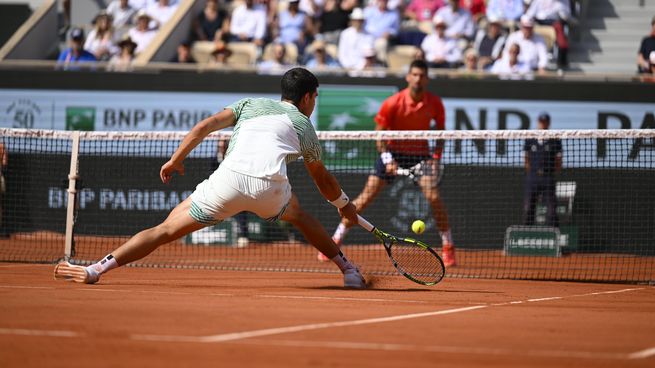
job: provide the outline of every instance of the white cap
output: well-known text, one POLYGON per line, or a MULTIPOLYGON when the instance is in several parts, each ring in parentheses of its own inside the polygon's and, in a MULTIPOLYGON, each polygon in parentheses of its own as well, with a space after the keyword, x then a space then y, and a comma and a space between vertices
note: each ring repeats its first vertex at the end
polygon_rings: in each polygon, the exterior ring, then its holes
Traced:
POLYGON ((487 17, 487 20, 488 24, 498 24, 502 23, 502 21, 501 19, 497 17, 492 15, 492 16, 487 17))
POLYGON ((442 24, 447 26, 447 23, 443 17, 436 15, 433 19, 433 24, 436 26, 442 24))
POLYGON ((363 11, 361 8, 357 7, 355 8, 354 8, 350 15, 350 19, 353 20, 364 20, 364 16, 363 11))
POLYGON ((521 26, 528 27, 533 27, 534 25, 534 20, 530 17, 526 15, 524 15, 520 18, 520 22, 521 26))
POLYGON ((651 53, 649 55, 649 60, 651 64, 655 64, 655 51, 651 51, 651 53))

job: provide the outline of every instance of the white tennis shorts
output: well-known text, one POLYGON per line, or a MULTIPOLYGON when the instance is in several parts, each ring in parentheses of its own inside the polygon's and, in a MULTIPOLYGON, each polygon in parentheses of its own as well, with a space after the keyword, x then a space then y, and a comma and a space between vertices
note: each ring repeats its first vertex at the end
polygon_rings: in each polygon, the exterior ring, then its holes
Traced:
POLYGON ((275 221, 282 215, 288 204, 291 197, 291 187, 288 181, 275 181, 253 177, 235 172, 227 168, 219 167, 210 177, 199 184, 191 196, 192 202, 189 214, 199 223, 210 225, 218 223, 243 211, 253 212, 260 217, 269 221, 275 221))

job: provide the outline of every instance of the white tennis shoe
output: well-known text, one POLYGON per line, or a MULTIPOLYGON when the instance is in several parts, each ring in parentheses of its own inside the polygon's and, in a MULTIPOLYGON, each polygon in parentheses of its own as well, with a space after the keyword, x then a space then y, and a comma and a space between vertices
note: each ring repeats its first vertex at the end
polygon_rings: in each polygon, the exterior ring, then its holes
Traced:
POLYGON ((364 277, 361 274, 357 268, 353 268, 345 271, 344 274, 344 287, 354 289, 366 289, 367 287, 364 277))
POLYGON ((55 280, 62 280, 88 284, 94 284, 100 280, 100 276, 95 270, 81 266, 73 265, 68 262, 61 262, 55 266, 54 272, 54 276, 55 280))

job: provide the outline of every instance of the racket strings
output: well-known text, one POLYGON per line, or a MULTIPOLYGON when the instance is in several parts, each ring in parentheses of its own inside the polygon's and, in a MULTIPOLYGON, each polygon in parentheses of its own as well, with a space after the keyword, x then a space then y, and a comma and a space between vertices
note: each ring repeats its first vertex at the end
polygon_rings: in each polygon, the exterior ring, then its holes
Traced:
POLYGON ((427 283, 439 282, 444 275, 444 271, 443 266, 439 259, 432 253, 428 250, 411 243, 407 243, 400 241, 390 248, 391 256, 396 265, 396 267, 400 272, 408 274, 420 281, 427 283))

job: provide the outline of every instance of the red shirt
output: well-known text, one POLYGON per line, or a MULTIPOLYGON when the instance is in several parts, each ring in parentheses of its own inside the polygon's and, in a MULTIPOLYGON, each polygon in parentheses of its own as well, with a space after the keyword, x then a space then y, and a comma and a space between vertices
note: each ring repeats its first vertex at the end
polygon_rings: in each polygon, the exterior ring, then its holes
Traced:
MULTIPOLYGON (((409 93, 409 89, 406 88, 386 99, 374 119, 379 130, 431 130, 430 123, 433 119, 436 124, 435 130, 445 130, 445 110, 441 98, 429 92, 424 92, 422 101, 416 102, 412 99, 409 93)), ((428 142, 424 140, 389 140, 387 143, 388 150, 394 153, 425 156, 430 155, 428 142)), ((434 158, 440 158, 441 154, 441 150, 434 153, 434 158)))

